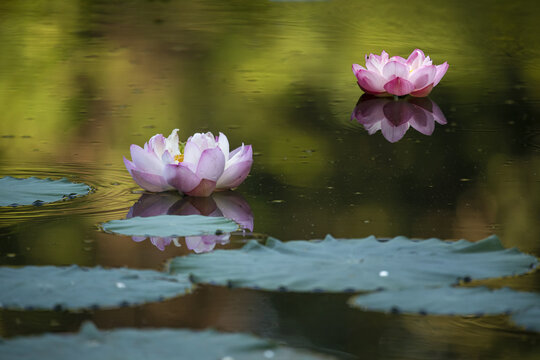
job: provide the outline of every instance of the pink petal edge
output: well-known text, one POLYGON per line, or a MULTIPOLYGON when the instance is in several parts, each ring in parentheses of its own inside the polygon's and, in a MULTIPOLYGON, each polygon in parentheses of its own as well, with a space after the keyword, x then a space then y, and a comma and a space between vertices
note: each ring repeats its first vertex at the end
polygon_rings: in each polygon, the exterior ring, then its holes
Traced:
POLYGON ((203 179, 199 184, 197 187, 190 191, 186 192, 186 195, 200 197, 206 197, 211 195, 212 194, 216 187, 216 182, 207 179, 203 179))

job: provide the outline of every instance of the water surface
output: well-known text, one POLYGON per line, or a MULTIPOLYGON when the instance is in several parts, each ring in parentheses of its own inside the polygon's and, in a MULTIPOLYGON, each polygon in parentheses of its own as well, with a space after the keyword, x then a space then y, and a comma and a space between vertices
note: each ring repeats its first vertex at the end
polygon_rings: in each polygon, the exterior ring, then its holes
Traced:
MULTIPOLYGON (((96 224, 125 217, 143 193, 133 182, 121 162, 132 143, 141 145, 155 134, 179 128, 181 138, 200 131, 225 132, 234 148, 242 143, 252 144, 256 154, 251 174, 238 191, 253 211, 254 233, 238 234, 216 248, 239 248, 246 240, 270 235, 283 240, 323 238, 327 234, 345 238, 407 236, 413 238, 469 239, 473 242, 496 233, 505 245, 540 256, 540 142, 539 37, 535 33, 539 11, 537 2, 370 2, 326 1, 312 2, 236 1, 79 1, 2 2, 0 15, 0 175, 64 178, 89 184, 94 190, 88 196, 53 204, 0 209, 0 261, 2 265, 79 265, 162 269, 166 259, 191 252, 186 246, 167 245, 162 252, 149 241, 135 242, 129 237, 102 233, 96 224), (429 97, 441 109, 447 124, 436 123, 430 137, 410 127, 398 142, 389 142, 380 131, 371 135, 351 114, 362 94, 350 69, 352 63, 363 63, 364 54, 384 51, 406 57, 414 48, 421 48, 438 64, 448 60, 451 68, 429 97)), ((84 319, 92 319, 100 327, 151 327, 206 328, 247 332, 343 356, 375 359, 534 358, 539 354, 539 336, 511 326, 504 316, 487 318, 386 315, 355 310, 346 306, 347 295, 274 293, 203 286, 190 296, 140 307, 78 313, 0 311, 0 336, 75 330, 84 319)), ((524 290, 540 291, 538 272, 520 278, 487 282, 494 287, 505 285, 524 290)))

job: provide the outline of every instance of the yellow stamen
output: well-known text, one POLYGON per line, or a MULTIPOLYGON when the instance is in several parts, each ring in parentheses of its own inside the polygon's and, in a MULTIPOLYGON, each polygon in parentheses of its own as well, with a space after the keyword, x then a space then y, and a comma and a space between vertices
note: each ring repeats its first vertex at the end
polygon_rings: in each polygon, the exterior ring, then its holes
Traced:
POLYGON ((184 160, 184 155, 182 154, 178 155, 177 154, 174 158, 175 160, 179 162, 183 162, 184 160))

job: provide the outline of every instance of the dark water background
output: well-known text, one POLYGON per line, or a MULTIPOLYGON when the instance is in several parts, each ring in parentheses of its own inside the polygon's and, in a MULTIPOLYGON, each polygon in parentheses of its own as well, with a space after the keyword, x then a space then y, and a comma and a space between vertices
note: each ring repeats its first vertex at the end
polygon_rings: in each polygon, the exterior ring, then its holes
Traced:
MULTIPOLYGON (((128 156, 130 143, 141 145, 153 135, 179 128, 181 139, 200 131, 225 132, 234 148, 242 143, 252 144, 256 154, 251 175, 237 191, 250 205, 254 218, 254 237, 270 235, 283 240, 323 238, 328 233, 336 237, 360 238, 365 236, 459 239, 478 240, 496 233, 505 245, 540 256, 540 62, 539 5, 534 1, 411 1, 405 2, 345 1, 300 2, 268 1, 4 1, 0 2, 0 175, 67 178, 89 184, 96 190, 86 197, 41 207, 0 208, 0 261, 2 265, 79 265, 162 269, 166 260, 189 252, 188 248, 169 245, 162 252, 147 241, 136 243, 128 237, 100 233, 97 223, 124 218, 141 193, 123 166, 122 155, 128 156), (406 57, 414 48, 422 48, 437 65, 447 60, 451 68, 429 97, 441 108, 449 124, 436 126, 432 137, 411 129, 396 143, 387 142, 380 131, 371 136, 350 116, 361 94, 350 68, 352 63, 363 63, 364 54, 386 52, 406 57)), ((350 309, 345 303, 349 295, 273 293, 202 286, 190 296, 138 307, 76 313, 0 311, 0 335, 7 337, 23 334, 76 330, 84 319, 92 319, 100 328, 137 327, 217 328, 221 330, 249 332, 297 346, 366 359, 537 359, 540 354, 540 337, 512 326, 505 317, 456 317, 387 315, 350 309)), ((495 287, 504 286, 540 292, 539 272, 521 277, 485 282, 495 287)), ((248 237, 236 235, 227 247, 240 247, 248 237)))

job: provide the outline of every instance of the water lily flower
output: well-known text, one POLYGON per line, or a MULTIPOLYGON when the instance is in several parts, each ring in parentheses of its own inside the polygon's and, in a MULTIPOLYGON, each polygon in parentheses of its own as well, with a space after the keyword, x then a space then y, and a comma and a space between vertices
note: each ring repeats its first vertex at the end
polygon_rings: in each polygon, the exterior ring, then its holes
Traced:
POLYGON ((446 120, 444 115, 436 103, 428 98, 416 98, 412 97, 404 99, 380 98, 367 94, 363 94, 359 100, 350 118, 355 119, 364 126, 367 131, 371 135, 380 130, 387 141, 394 143, 400 140, 411 126, 421 133, 428 136, 432 134, 434 130, 436 122, 442 125, 446 124, 446 120))
POLYGON ((174 189, 173 185, 169 185, 164 175, 166 165, 173 162, 174 157, 180 155, 178 135, 177 136, 178 129, 175 129, 167 139, 162 134, 158 134, 152 137, 148 142, 144 144, 144 148, 134 144, 131 145, 130 149, 132 161, 127 160, 124 156, 124 163, 131 176, 138 185, 146 190, 153 192, 160 192, 174 189))
POLYGON ((407 59, 397 56, 389 57, 388 53, 382 51, 381 55, 370 54, 365 56, 366 67, 365 68, 357 64, 352 65, 353 72, 357 78, 358 84, 363 91, 370 94, 378 96, 388 96, 392 95, 401 96, 409 94, 418 97, 426 97, 431 91, 440 81, 445 74, 449 66, 447 61, 440 65, 433 65, 429 56, 425 56, 422 50, 416 49, 411 53, 407 59))
POLYGON ((177 133, 179 129, 174 129, 167 139, 161 134, 153 136, 142 148, 134 144, 130 146, 132 161, 127 160, 124 156, 124 162, 126 167, 136 183, 146 190, 153 192, 159 192, 176 189, 181 193, 192 196, 209 196, 214 190, 225 190, 239 186, 245 179, 249 173, 252 163, 252 146, 243 144, 233 151, 229 151, 229 143, 227 137, 221 133, 216 137, 211 133, 197 133, 190 137, 185 144, 180 145, 177 133))

